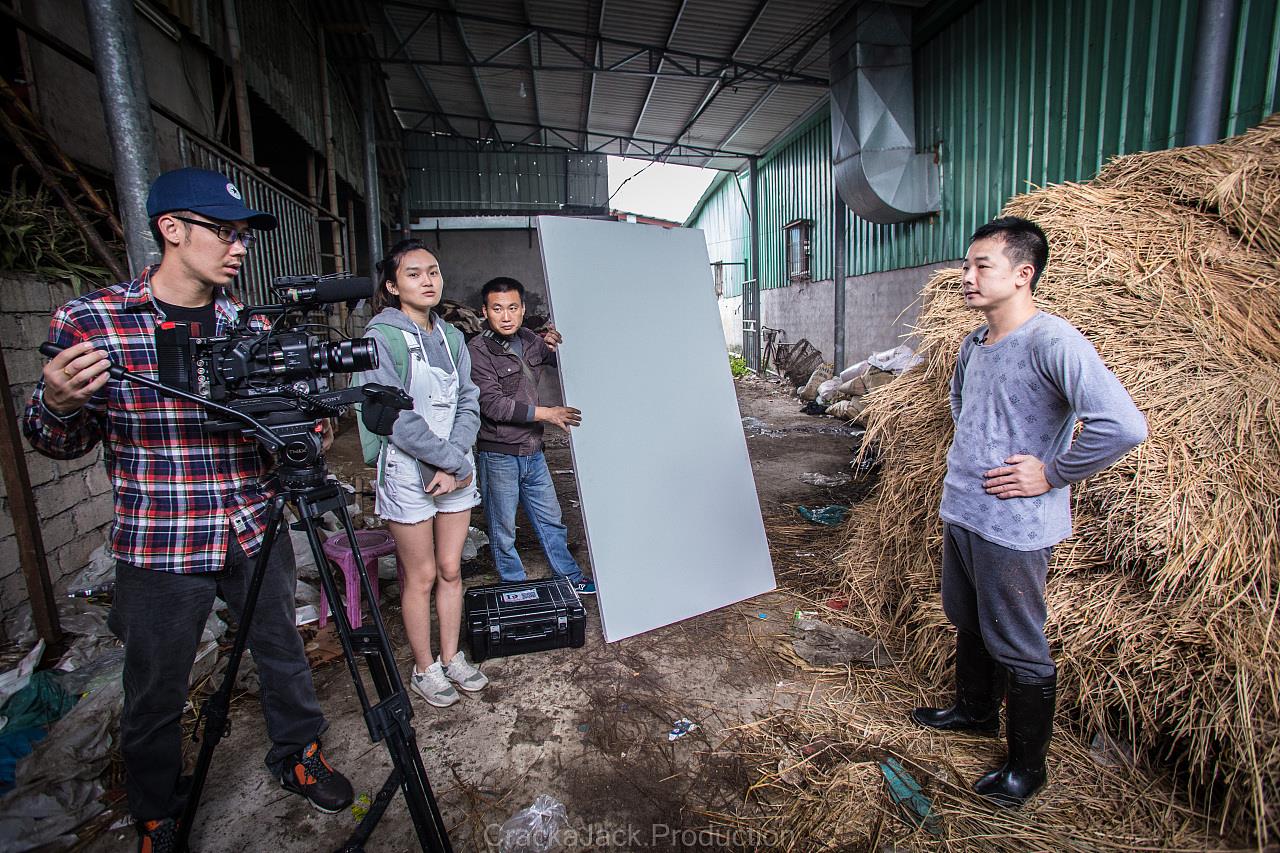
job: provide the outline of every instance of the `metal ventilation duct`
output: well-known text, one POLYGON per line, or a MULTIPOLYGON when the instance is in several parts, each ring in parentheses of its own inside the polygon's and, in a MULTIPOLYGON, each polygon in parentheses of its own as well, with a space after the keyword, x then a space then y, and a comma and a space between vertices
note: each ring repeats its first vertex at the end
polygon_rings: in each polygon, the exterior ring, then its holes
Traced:
POLYGON ((911 43, 911 11, 884 3, 862 3, 831 35, 831 100, 833 176, 838 192, 850 209, 860 217, 875 223, 898 223, 940 210, 939 173, 932 154, 916 154, 911 43))

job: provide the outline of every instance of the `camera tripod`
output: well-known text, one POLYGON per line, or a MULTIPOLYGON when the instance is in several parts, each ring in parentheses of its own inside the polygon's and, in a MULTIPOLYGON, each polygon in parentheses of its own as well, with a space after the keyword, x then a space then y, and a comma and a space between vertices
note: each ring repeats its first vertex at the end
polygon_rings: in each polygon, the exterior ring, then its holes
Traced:
MULTIPOLYGON (((307 537, 372 741, 385 741, 394 768, 358 826, 337 853, 361 853, 398 788, 402 791, 422 850, 431 853, 453 853, 447 833, 423 766, 411 722, 413 714, 378 608, 373 605, 369 625, 351 628, 317 528, 317 521, 328 512, 336 513, 358 566, 363 566, 344 494, 338 484, 328 481, 314 418, 338 413, 339 405, 365 399, 367 424, 379 417, 368 409, 372 403, 388 412, 412 406, 409 398, 386 386, 371 385, 305 398, 312 418, 295 416, 282 424, 269 425, 245 413, 108 363, 110 376, 148 387, 167 397, 193 402, 244 425, 244 433, 254 435, 278 463, 273 475, 279 489, 271 503, 262 546, 256 558, 225 675, 215 694, 202 706, 194 737, 200 736, 201 746, 183 814, 178 825, 176 850, 185 853, 215 748, 228 733, 230 700, 272 548, 281 529, 286 504, 291 504, 307 537), (365 661, 378 701, 373 703, 357 665, 357 655, 365 661)), ((370 579, 360 570, 361 591, 366 601, 375 602, 370 579)), ((51 358, 63 348, 46 342, 38 350, 51 358)), ((383 421, 388 433, 395 414, 383 421)))
MULTIPOLYGON (((317 530, 317 520, 330 510, 336 513, 356 559, 356 566, 362 566, 343 490, 335 483, 325 482, 323 467, 311 472, 281 468, 277 473, 282 488, 272 502, 264 540, 256 559, 239 626, 222 683, 200 712, 203 720, 200 749, 185 812, 179 824, 178 851, 184 851, 216 745, 229 731, 229 704, 270 550, 282 526, 285 503, 292 504, 308 539, 347 662, 372 740, 385 742, 394 767, 365 816, 341 848, 339 853, 359 853, 400 787, 423 851, 452 851, 449 840, 422 763, 411 722, 412 709, 397 668, 378 609, 372 606, 370 622, 358 628, 351 628, 317 530), (376 690, 378 702, 372 702, 356 663, 358 656, 364 660, 376 690), (319 484, 302 485, 314 481, 318 472, 319 484)), ((359 572, 365 601, 374 601, 370 580, 364 571, 359 572)))

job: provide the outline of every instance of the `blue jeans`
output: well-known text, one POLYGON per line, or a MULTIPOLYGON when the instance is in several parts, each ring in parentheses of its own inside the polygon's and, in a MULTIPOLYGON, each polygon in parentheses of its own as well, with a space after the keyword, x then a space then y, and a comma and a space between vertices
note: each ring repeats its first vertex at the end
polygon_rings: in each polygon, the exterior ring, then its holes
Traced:
POLYGON ((567 530, 564 524, 551 476, 541 451, 529 456, 519 456, 478 450, 476 457, 480 491, 488 524, 488 532, 497 570, 503 581, 518 581, 526 579, 525 569, 515 548, 517 504, 522 505, 542 545, 545 554, 554 572, 574 583, 583 578, 581 570, 567 548, 567 530))

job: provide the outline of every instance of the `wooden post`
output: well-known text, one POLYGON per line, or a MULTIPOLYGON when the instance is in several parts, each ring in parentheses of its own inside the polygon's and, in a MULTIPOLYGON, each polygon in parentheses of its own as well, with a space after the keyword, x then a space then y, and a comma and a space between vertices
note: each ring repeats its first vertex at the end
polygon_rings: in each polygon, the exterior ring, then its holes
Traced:
POLYGON ((39 524, 39 517, 25 461, 25 450, 19 434, 17 419, 2 351, 0 351, 0 388, 2 400, 0 415, 0 463, 19 550, 19 557, 27 588, 35 626, 39 636, 50 646, 60 643, 62 635, 39 524))
POLYGON ((235 4, 235 0, 224 0, 223 6, 226 32, 231 63, 239 138, 239 149, 241 156, 251 163, 255 162, 250 109, 241 51, 241 41, 235 4))

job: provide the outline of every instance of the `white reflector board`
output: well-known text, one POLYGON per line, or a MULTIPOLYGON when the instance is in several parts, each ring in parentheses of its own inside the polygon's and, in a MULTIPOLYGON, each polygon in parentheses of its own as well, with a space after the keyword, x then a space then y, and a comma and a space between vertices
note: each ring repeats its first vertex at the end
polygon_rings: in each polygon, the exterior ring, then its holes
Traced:
POLYGON ((701 231, 563 217, 539 217, 538 226, 553 318, 564 337, 559 359, 566 404, 583 410, 583 424, 571 431, 571 444, 605 638, 612 642, 715 609, 774 589, 775 581, 718 312, 705 242, 701 231))

